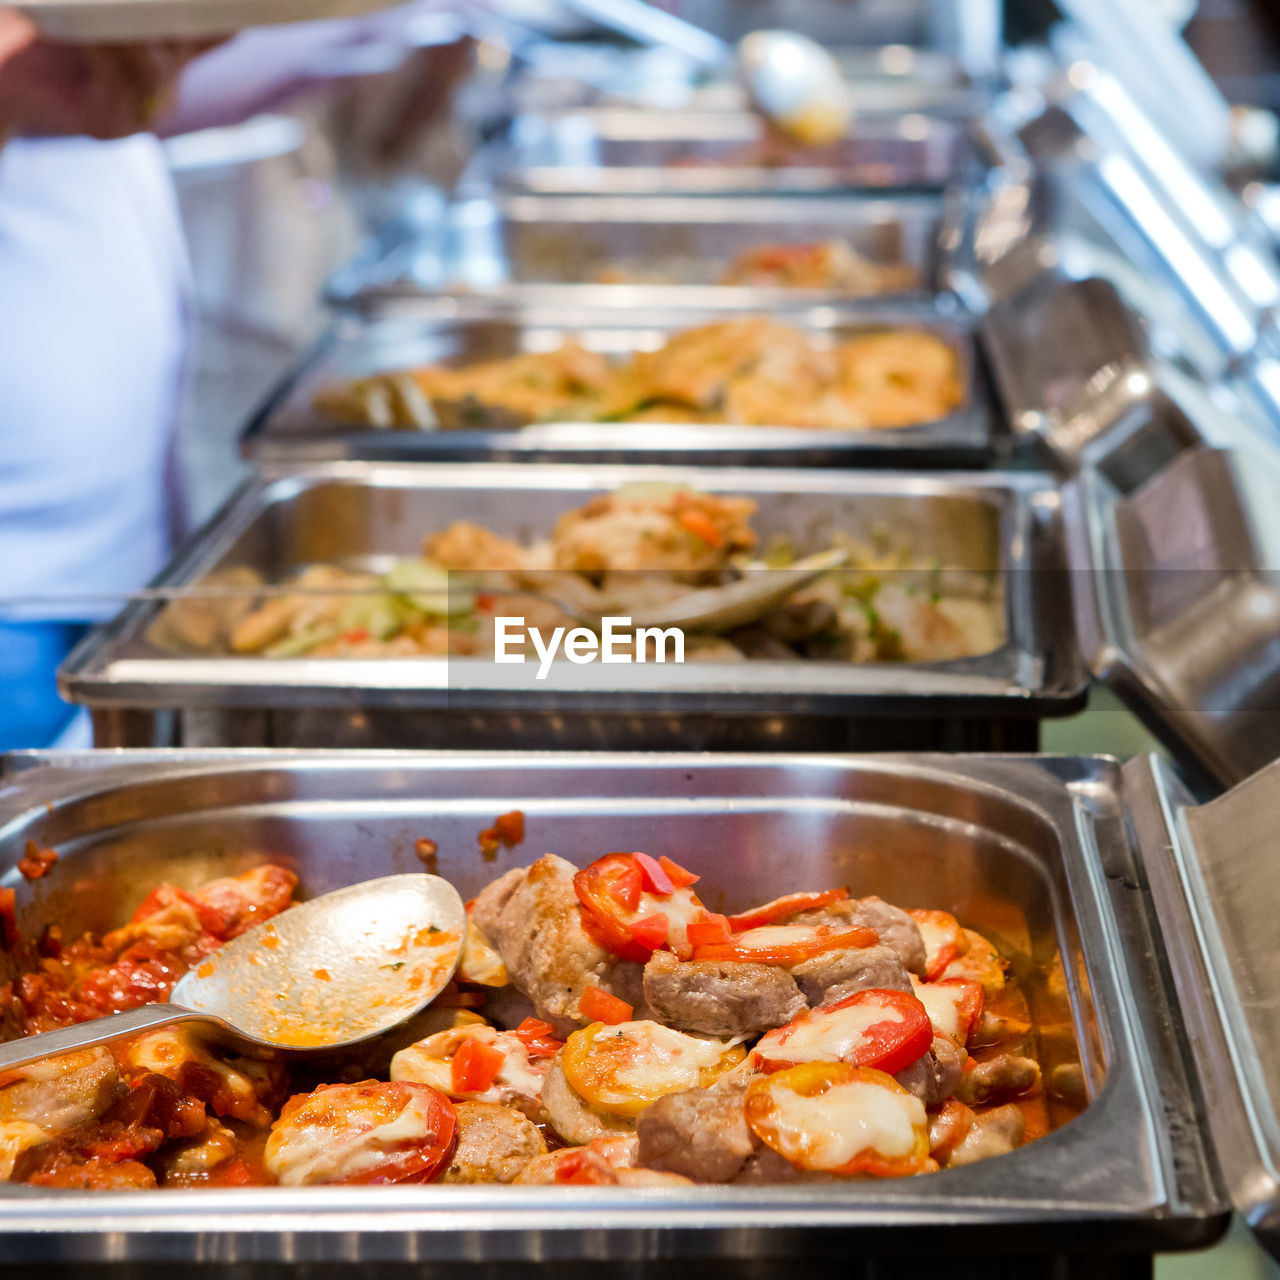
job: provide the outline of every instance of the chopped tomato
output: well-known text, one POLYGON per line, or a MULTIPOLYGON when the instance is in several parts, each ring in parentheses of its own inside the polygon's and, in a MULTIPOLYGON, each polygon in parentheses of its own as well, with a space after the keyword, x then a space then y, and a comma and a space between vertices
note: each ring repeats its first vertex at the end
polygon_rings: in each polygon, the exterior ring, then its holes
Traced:
POLYGON ((595 986, 588 986, 579 1000, 579 1006, 582 1017, 608 1025, 616 1025, 630 1020, 634 1011, 631 1005, 595 986))
POLYGON ((523 1020, 514 1033, 523 1045, 530 1058, 550 1057, 556 1054, 562 1046, 562 1042, 555 1038, 553 1025, 542 1020, 530 1017, 523 1020))
POLYGON ((944 911, 916 909, 909 912, 919 927, 926 947, 926 979, 930 981, 940 977, 949 964, 967 949, 967 943, 962 928, 954 916, 944 911))
POLYGON ((932 1044, 934 1032, 926 1006, 912 993, 888 989, 866 989, 828 1006, 803 1012, 791 1024, 765 1034, 753 1052, 753 1063, 765 1074, 809 1061, 842 1061, 855 1066, 875 1068, 893 1076, 925 1054, 932 1044))
POLYGON ((609 886, 610 895, 629 912, 637 909, 644 886, 644 878, 639 866, 631 866, 613 878, 609 886))
POLYGON ((764 926, 758 929, 732 934, 727 943, 704 945, 694 950, 693 959, 761 963, 789 968, 826 951, 850 947, 866 947, 874 945, 880 940, 874 930, 858 927, 840 931, 827 926, 764 926))
POLYGON ((669 929, 669 918, 663 913, 657 913, 632 922, 628 926, 632 936, 636 943, 650 953, 663 947, 667 941, 669 929))
POLYGON ((781 920, 808 910, 818 909, 836 901, 849 897, 847 887, 816 892, 800 892, 782 896, 752 909, 729 917, 730 924, 735 931, 744 931, 781 920))
POLYGON ((51 848, 41 848, 32 840, 27 840, 23 858, 18 861, 17 868, 21 875, 29 881, 42 878, 58 860, 58 853, 51 848))
POLYGON ((687 929, 687 937, 690 946, 696 954, 700 948, 711 946, 728 944, 731 940, 730 921, 722 915, 711 913, 705 920, 692 922, 687 929))
POLYGON ((525 837, 525 818, 522 810, 513 810, 499 816, 494 823, 494 829, 505 846, 510 847, 523 843, 525 837))
POLYGON ((371 639, 371 633, 365 628, 354 628, 342 634, 340 639, 348 643, 360 643, 365 642, 371 639))
POLYGON ((662 895, 668 895, 674 892, 675 887, 664 869, 659 862, 646 853, 638 852, 632 855, 642 877, 644 889, 651 893, 662 895))
POLYGON ((702 511, 691 508, 681 512, 678 517, 681 527, 687 532, 712 547, 720 547, 723 542, 723 537, 713 521, 702 511))
POLYGON ((655 949, 669 948, 686 960, 692 951, 687 939, 687 926, 709 914, 689 887, 690 874, 671 862, 675 878, 661 862, 644 854, 615 852, 596 860, 574 876, 574 887, 582 909, 583 927, 598 944, 626 960, 644 963, 655 949), (667 933, 660 938, 651 923, 660 915, 667 920, 667 933))
POLYGON ((0 948, 7 952, 15 951, 19 942, 19 935, 15 916, 16 896, 14 888, 0 888, 0 948))
POLYGON ((664 855, 660 855, 657 862, 666 873, 668 878, 676 889, 690 886, 698 882, 701 878, 664 855))
POLYGON ((927 1115, 923 1104, 885 1072, 841 1062, 808 1062, 753 1080, 745 1096, 744 1111, 749 1127, 767 1145, 800 1169, 849 1176, 899 1177, 923 1172, 930 1166, 927 1115))
POLYGON ((614 1185, 618 1183, 617 1173, 606 1159, 589 1147, 579 1147, 564 1154, 556 1163, 554 1177, 556 1183, 572 1185, 614 1185))
POLYGON ((469 1036, 463 1042, 451 1060, 452 1092, 462 1094, 484 1092, 492 1085, 502 1067, 505 1057, 502 1051, 469 1036))

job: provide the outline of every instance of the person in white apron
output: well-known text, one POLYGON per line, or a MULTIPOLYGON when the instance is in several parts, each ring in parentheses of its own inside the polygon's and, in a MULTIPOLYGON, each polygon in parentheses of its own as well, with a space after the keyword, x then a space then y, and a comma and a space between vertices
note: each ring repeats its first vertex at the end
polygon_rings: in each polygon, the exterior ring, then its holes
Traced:
MULTIPOLYGON (((56 696, 55 669, 88 623, 115 611, 104 597, 141 586, 163 563, 169 542, 167 469, 185 341, 183 294, 186 268, 176 208, 158 141, 143 134, 112 142, 80 137, 12 137, 0 150, 0 750, 45 745, 55 737, 71 712, 56 696)), ((97 95, 88 105, 97 118, 77 121, 72 101, 28 92, 21 114, 5 87, 7 15, 0 10, 0 127, 39 128, 42 114, 51 129, 71 131, 136 129, 127 101, 114 116, 110 102, 97 95)), ((27 63, 22 87, 29 90, 32 67, 27 63)))

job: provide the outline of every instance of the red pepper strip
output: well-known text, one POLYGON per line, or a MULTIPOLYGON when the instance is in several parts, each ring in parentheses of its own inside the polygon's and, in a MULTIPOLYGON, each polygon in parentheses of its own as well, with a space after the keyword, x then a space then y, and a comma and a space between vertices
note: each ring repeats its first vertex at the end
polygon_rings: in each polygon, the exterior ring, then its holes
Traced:
POLYGON ((728 945, 731 941, 730 923, 723 915, 709 914, 706 919, 690 923, 687 927, 687 938, 689 946, 695 952, 704 946, 728 945))
POLYGON ((616 1025, 632 1020, 633 1006, 595 986, 588 986, 580 998, 579 1005, 582 1017, 609 1025, 616 1025))
POLYGON ((786 895, 747 911, 729 917, 730 927, 739 932, 769 924, 806 911, 820 908, 849 896, 846 887, 816 892, 800 892, 786 895))
POLYGON ((453 1091, 457 1093, 482 1093, 492 1085, 505 1059, 505 1055, 499 1050, 470 1036, 462 1044, 451 1060, 451 1082, 453 1091))
POLYGON ((880 939, 873 930, 856 927, 848 930, 836 931, 816 929, 813 937, 805 941, 758 948, 744 947, 732 937, 728 944, 705 946, 694 950, 693 959, 764 963, 777 966, 792 967, 825 951, 849 947, 868 947, 876 944, 880 939))

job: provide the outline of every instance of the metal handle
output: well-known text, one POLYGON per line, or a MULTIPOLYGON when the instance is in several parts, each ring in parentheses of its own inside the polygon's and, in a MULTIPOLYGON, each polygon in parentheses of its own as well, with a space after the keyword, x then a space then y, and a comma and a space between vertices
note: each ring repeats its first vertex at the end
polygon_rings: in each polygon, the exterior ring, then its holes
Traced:
POLYGON ((207 1021, 206 1016, 180 1006, 150 1004, 138 1008, 69 1027, 41 1033, 0 1045, 0 1072, 24 1066, 33 1062, 93 1047, 126 1037, 140 1034, 176 1023, 188 1021, 207 1021))
POLYGON ((711 67, 727 64, 733 54, 728 46, 712 34, 642 0, 566 0, 566 7, 579 15, 643 44, 676 49, 701 64, 711 67))

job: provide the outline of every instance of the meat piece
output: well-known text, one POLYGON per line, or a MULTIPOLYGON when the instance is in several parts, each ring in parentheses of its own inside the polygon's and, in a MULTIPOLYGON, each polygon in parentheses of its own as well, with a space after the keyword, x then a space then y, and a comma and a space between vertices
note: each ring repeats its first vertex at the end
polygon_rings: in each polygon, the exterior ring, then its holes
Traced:
POLYGON ((1022 1141, 1025 1131, 1025 1119, 1020 1109, 1014 1104, 1009 1104, 978 1115, 964 1138, 954 1149, 945 1163, 947 1167, 960 1167, 997 1155, 1005 1154, 1015 1149, 1022 1141))
POLYGON ((876 946, 843 948, 822 953, 794 967, 791 972, 806 1000, 812 1008, 834 1003, 861 990, 880 989, 912 991, 912 987, 898 954, 885 944, 876 946))
POLYGON ((236 1156, 237 1144, 235 1132, 211 1118, 204 1132, 177 1147, 163 1149, 158 1158, 166 1179, 176 1178, 201 1177, 236 1156))
POLYGON ((125 1092, 114 1059, 106 1048, 98 1047, 39 1061, 5 1074, 0 1085, 0 1122, 28 1122, 52 1134, 86 1124, 98 1118, 125 1092))
POLYGON ((457 1143, 451 1160, 440 1180, 446 1183, 511 1183, 534 1158, 546 1154, 547 1146, 539 1130, 526 1116, 516 1109, 488 1102, 464 1102, 456 1105, 457 1123, 457 1143))
POLYGON ((543 1106, 555 1130, 566 1142, 576 1145, 583 1145, 601 1138, 632 1135, 635 1131, 635 1120, 595 1111, 571 1088, 557 1057, 543 1081, 542 1092, 543 1106))
POLYGON ((936 1106, 956 1092, 964 1074, 963 1070, 966 1054, 949 1037, 935 1036, 931 1049, 914 1063, 895 1076, 896 1081, 928 1106, 936 1106))
POLYGON ((634 963, 621 961, 594 942, 583 929, 579 905, 572 881, 577 870, 565 860, 548 854, 529 867, 510 871, 480 892, 472 908, 472 918, 496 948, 516 988, 533 1001, 539 1017, 551 1023, 562 1037, 588 1021, 579 1013, 579 1000, 586 987, 595 985, 635 1006, 643 1001, 642 969, 634 963))
POLYGON ((773 1185, 800 1180, 829 1180, 826 1175, 804 1174, 772 1148, 761 1144, 744 1165, 733 1181, 735 1185, 773 1185))
POLYGON ((131 1160, 115 1161, 95 1157, 84 1161, 52 1142, 24 1153, 15 1166, 13 1180, 32 1185, 79 1190, 129 1190, 154 1188, 157 1184, 155 1173, 143 1163, 131 1160))
POLYGON ((681 1030, 721 1036, 751 1035, 786 1024, 806 1006, 795 980, 785 970, 765 964, 711 961, 682 962, 668 951, 656 951, 644 968, 644 997, 657 1019, 681 1030))
POLYGON ((961 1100, 973 1106, 1032 1092, 1039 1089, 1041 1082, 1041 1072, 1038 1063, 1033 1059, 1013 1054, 1003 1054, 975 1066, 972 1070, 964 1072, 955 1093, 961 1100))
POLYGON ((821 908, 805 912, 791 918, 790 923, 824 924, 843 929, 858 926, 873 929, 879 936, 881 943, 895 951, 905 968, 921 977, 926 974, 926 953, 924 941, 917 924, 906 911, 886 902, 876 895, 859 899, 843 899, 821 908))
POLYGON ((646 1168, 675 1172, 699 1182, 724 1183, 736 1178, 759 1144, 746 1123, 743 1106, 745 1082, 689 1090, 663 1097, 641 1113, 636 1122, 639 1163, 646 1168))

